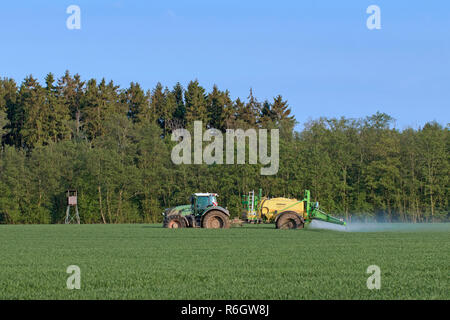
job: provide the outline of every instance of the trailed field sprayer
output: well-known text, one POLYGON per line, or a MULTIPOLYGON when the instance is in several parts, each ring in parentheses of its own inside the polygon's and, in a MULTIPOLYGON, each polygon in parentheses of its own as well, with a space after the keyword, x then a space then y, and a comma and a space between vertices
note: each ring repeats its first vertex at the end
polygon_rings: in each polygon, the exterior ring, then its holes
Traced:
POLYGON ((262 196, 261 188, 258 195, 252 190, 248 195, 244 195, 242 203, 244 207, 243 216, 244 222, 251 223, 275 223, 277 229, 300 229, 313 220, 318 220, 341 225, 346 225, 343 219, 339 219, 328 214, 321 210, 318 202, 314 203, 311 202, 309 190, 305 190, 303 200, 284 198, 270 198, 262 196))

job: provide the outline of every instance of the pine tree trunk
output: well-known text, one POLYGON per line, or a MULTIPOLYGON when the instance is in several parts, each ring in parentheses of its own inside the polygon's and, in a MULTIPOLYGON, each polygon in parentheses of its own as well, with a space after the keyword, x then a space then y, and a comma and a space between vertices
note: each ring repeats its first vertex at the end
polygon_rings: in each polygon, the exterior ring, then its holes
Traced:
POLYGON ((107 203, 107 210, 109 218, 110 223, 113 223, 111 212, 110 199, 109 194, 109 190, 107 189, 106 199, 107 203))
POLYGON ((77 136, 79 135, 80 121, 80 110, 77 110, 76 115, 76 130, 77 136))
POLYGON ((102 186, 98 185, 98 189, 99 201, 100 212, 102 219, 103 223, 106 224, 106 220, 104 215, 102 205, 102 200, 101 187, 102 186))

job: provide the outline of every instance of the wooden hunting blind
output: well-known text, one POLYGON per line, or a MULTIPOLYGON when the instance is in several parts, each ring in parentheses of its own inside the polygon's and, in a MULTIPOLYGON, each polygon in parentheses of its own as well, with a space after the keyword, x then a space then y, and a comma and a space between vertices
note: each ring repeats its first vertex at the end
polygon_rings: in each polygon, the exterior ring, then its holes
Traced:
POLYGON ((65 220, 65 224, 69 224, 74 223, 80 224, 80 220, 77 203, 78 203, 77 195, 77 191, 75 190, 68 190, 67 193, 67 206, 65 220), (74 214, 71 214, 70 211, 71 207, 74 207, 74 214))

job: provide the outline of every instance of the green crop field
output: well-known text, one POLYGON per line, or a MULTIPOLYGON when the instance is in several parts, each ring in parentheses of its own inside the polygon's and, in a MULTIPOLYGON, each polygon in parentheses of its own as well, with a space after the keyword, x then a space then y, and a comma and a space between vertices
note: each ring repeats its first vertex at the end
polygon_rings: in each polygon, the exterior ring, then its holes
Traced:
POLYGON ((227 230, 186 229, 164 229, 156 225, 0 225, 0 299, 7 299, 449 299, 450 224, 418 225, 401 225, 391 224, 389 228, 375 228, 376 232, 341 232, 315 229, 301 230, 275 230, 273 225, 250 226, 238 227, 227 230), (366 283, 369 275, 365 272, 371 264, 381 268, 381 290, 368 290, 366 283), (69 275, 65 270, 71 264, 81 268, 81 289, 70 290, 65 287, 69 275))

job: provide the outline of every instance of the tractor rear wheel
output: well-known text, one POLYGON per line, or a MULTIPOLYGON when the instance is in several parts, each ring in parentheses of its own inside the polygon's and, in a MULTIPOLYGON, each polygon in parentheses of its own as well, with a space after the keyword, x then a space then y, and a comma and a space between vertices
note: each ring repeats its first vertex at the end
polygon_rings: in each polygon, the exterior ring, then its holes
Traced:
POLYGON ((276 226, 277 229, 302 229, 304 226, 304 219, 294 212, 285 212, 287 213, 282 213, 280 217, 277 219, 276 226))
POLYGON ((208 212, 203 219, 202 224, 202 228, 213 229, 228 229, 230 226, 230 224, 228 216, 222 212, 217 210, 213 210, 213 211, 208 212))
POLYGON ((181 228, 185 228, 186 226, 186 221, 184 217, 180 215, 170 215, 164 219, 163 226, 163 227, 168 228, 175 228, 173 229, 181 228))

